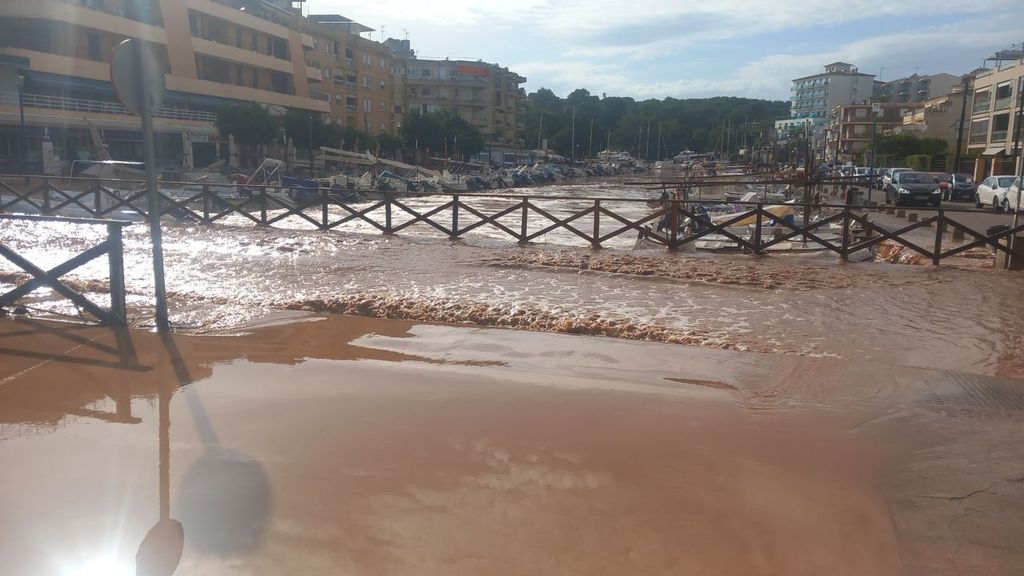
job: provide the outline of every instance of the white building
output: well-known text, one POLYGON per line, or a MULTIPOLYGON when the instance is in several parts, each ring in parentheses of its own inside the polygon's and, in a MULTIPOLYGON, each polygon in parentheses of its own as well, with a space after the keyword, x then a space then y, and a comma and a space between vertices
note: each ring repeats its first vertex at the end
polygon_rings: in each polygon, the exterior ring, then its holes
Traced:
POLYGON ((813 150, 823 151, 826 138, 826 126, 829 122, 830 112, 837 107, 867 101, 872 97, 875 85, 874 75, 861 73, 853 65, 842 62, 835 62, 825 66, 821 73, 792 80, 790 117, 776 122, 775 128, 779 139, 785 139, 788 132, 794 128, 802 129, 806 126, 812 139, 813 150))

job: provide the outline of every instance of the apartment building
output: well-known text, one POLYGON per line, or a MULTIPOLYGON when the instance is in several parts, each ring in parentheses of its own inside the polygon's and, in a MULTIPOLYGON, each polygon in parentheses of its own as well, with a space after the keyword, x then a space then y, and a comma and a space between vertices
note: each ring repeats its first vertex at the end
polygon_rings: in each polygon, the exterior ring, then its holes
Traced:
POLYGON ((961 77, 945 73, 930 75, 919 75, 915 73, 907 77, 881 83, 876 91, 875 101, 894 103, 923 103, 933 98, 942 96, 950 93, 961 84, 961 77))
POLYGON ((921 137, 936 138, 945 140, 950 150, 955 150, 959 132, 960 117, 966 94, 962 89, 952 93, 930 99, 922 103, 922 107, 905 111, 902 124, 886 131, 893 134, 910 134, 921 137))
POLYGON ((330 103, 329 119, 339 125, 358 129, 373 135, 382 134, 396 134, 400 126, 401 110, 396 117, 396 106, 401 107, 400 101, 395 99, 394 83, 397 75, 390 48, 361 35, 374 30, 340 15, 310 15, 303 24, 304 30, 314 37, 314 49, 307 54, 308 64, 324 73, 324 81, 311 95, 330 103))
POLYGON ((277 112, 293 107, 316 113, 331 112, 328 102, 311 96, 323 81, 322 71, 306 65, 305 54, 314 49, 313 38, 300 30, 301 15, 286 2, 265 0, 148 0, 140 3, 129 0, 34 0, 3 3, 0 7, 0 58, 15 59, 20 63, 0 81, 0 153, 15 149, 22 133, 20 116, 23 111, 28 160, 39 159, 44 138, 64 162, 96 156, 98 134, 115 159, 136 160, 142 157, 138 119, 128 114, 117 100, 110 82, 110 62, 114 48, 126 38, 140 38, 152 45, 165 71, 167 94, 164 106, 155 116, 158 156, 162 166, 202 166, 223 155, 214 122, 216 110, 227 102, 257 101, 277 112))
POLYGON ((996 173, 1004 173, 1008 170, 1012 171, 1020 160, 1019 151, 1014 150, 1014 133, 1019 115, 1020 96, 1024 90, 1024 59, 1019 59, 995 69, 982 71, 974 76, 973 96, 969 104, 970 116, 970 128, 967 148, 969 156, 977 156, 975 174, 979 178, 996 173))
POLYGON ((404 69, 404 104, 407 111, 418 110, 425 113, 449 109, 476 126, 482 131, 489 146, 507 148, 523 148, 525 139, 525 125, 521 115, 521 105, 526 93, 520 87, 527 79, 497 64, 464 60, 429 60, 416 58, 408 44, 392 39, 386 43, 392 48, 397 66, 404 69))
POLYGON ((832 121, 827 130, 826 157, 841 162, 850 162, 865 164, 866 152, 870 147, 873 129, 876 139, 889 130, 902 126, 904 117, 923 107, 922 103, 880 103, 876 119, 871 104, 849 104, 838 106, 831 112, 832 121))
POLYGON ((808 130, 813 149, 819 150, 824 147, 826 136, 825 128, 829 121, 829 115, 836 107, 866 101, 872 97, 875 84, 873 75, 861 73, 851 63, 835 62, 825 66, 823 72, 793 80, 791 88, 791 106, 789 118, 778 120, 775 125, 776 133, 779 139, 784 139, 792 129, 808 130))

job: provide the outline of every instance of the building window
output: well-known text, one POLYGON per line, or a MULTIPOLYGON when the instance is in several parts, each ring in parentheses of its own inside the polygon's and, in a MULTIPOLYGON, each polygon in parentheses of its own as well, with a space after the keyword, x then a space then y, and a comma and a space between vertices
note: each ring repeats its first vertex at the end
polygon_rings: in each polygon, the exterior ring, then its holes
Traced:
POLYGON ((92 60, 96 61, 100 61, 102 57, 100 46, 100 38, 98 34, 93 32, 87 32, 87 57, 92 60))
POLYGON ((976 91, 974 96, 973 113, 981 113, 988 112, 991 108, 991 89, 986 89, 982 91, 976 91))
POLYGON ((363 61, 364 65, 368 67, 372 66, 372 62, 371 57, 369 54, 364 54, 363 57, 363 61))
POLYGON ((994 109, 999 110, 1009 108, 1012 100, 1012 85, 1010 80, 997 85, 995 93, 995 104, 994 109))
POLYGON ((1005 113, 992 116, 992 123, 991 142, 1005 142, 1007 138, 1010 117, 1009 113, 1005 113))
POLYGON ((431 94, 431 90, 429 87, 428 87, 421 88, 421 92, 420 90, 421 95, 426 96, 432 95, 431 94))
POLYGON ((985 144, 988 140, 989 118, 984 118, 986 119, 975 120, 971 123, 969 143, 972 144, 985 144))
POLYGON ((386 103, 384 102, 380 102, 379 104, 379 108, 381 113, 386 113, 386 103))
POLYGON ((429 69, 422 69, 421 74, 424 77, 431 77, 431 70, 429 69))
POLYGON ((372 100, 373 99, 366 98, 368 99, 364 99, 364 112, 367 113, 371 113, 373 109, 372 100))
POLYGON ((387 68, 386 61, 384 58, 380 58, 379 62, 380 66, 381 69, 385 69, 387 68))

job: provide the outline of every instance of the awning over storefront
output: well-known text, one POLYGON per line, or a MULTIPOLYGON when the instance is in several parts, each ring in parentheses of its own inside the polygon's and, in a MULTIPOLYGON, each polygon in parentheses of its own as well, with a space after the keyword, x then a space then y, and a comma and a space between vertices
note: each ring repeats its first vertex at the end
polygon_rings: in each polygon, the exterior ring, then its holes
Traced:
POLYGON ((982 154, 984 156, 994 156, 1005 152, 1005 148, 1001 146, 999 147, 991 147, 986 149, 982 154))

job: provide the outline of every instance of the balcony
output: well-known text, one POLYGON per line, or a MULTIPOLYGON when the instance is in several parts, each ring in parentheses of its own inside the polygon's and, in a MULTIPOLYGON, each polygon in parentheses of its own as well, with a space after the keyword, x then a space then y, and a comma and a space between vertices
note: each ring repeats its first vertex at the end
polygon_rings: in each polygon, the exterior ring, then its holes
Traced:
POLYGON ((976 114, 988 112, 991 110, 991 101, 987 96, 984 100, 975 102, 972 109, 972 113, 976 114))
POLYGON ((1011 95, 1003 98, 997 99, 995 102, 994 110, 1002 110, 1010 108, 1013 99, 1011 95))
POLYGON ((985 144, 988 142, 987 138, 988 134, 984 131, 978 132, 976 133, 972 131, 969 138, 969 144, 974 145, 976 144, 981 145, 985 144))
POLYGON ((992 130, 990 142, 1006 142, 1008 134, 1008 130, 992 130))
MULTIPOLYGON (((23 99, 25 108, 33 108, 91 114, 133 115, 120 103, 105 101, 75 99, 35 94, 24 94, 23 99)), ((180 108, 164 107, 154 112, 154 117, 172 120, 215 123, 217 115, 214 113, 180 108)), ((17 92, 0 92, 0 104, 17 106, 19 101, 17 92)))

